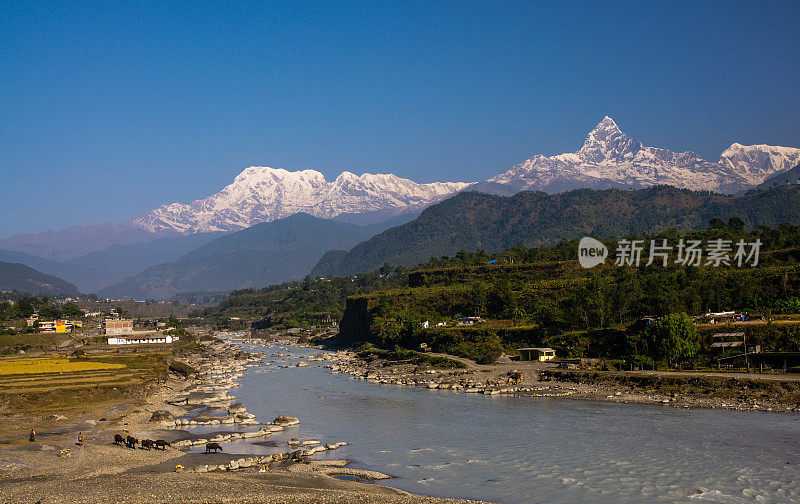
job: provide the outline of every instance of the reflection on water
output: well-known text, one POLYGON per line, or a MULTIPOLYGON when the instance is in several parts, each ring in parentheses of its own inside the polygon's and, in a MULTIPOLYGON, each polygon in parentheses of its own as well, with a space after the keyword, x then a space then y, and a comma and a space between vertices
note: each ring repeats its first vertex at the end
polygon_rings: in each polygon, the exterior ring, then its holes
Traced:
MULTIPOLYGON (((347 441, 351 445, 315 457, 353 459, 355 467, 369 468, 398 476, 387 484, 410 491, 437 496, 467 497, 509 503, 540 503, 747 502, 774 503, 800 502, 799 461, 800 421, 796 415, 709 410, 681 410, 672 408, 551 399, 501 397, 374 384, 316 367, 279 369, 275 365, 247 370, 239 388, 232 390, 259 419, 270 419, 281 413, 301 418, 301 425, 269 438, 269 444, 257 439, 226 444, 226 453, 272 453, 289 449, 285 442, 291 437, 319 439, 323 442, 347 441)), ((309 349, 283 349, 288 365, 319 351, 309 349)), ((254 347, 269 355, 274 348, 254 347)))

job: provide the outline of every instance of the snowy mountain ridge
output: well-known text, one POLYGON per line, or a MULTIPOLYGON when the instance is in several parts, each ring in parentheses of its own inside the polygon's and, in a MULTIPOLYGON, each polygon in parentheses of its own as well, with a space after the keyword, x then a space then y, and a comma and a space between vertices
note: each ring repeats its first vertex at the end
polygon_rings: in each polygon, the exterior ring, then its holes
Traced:
POLYGON ((756 185, 773 175, 789 169, 800 163, 800 148, 759 145, 746 146, 735 143, 723 152, 717 162, 706 161, 690 151, 678 153, 663 148, 649 147, 623 133, 611 117, 606 116, 588 135, 579 151, 552 156, 537 155, 488 180, 490 182, 507 186, 514 191, 537 190, 553 193, 581 187, 601 188, 639 188, 662 184, 695 190, 706 190, 724 193, 733 193, 756 185))
POLYGON ((175 203, 164 205, 135 218, 130 222, 137 227, 153 233, 176 232, 183 234, 244 229, 260 222, 267 222, 301 212, 324 218, 332 218, 345 213, 363 213, 377 210, 415 208, 437 202, 466 187, 468 183, 455 182, 422 184, 390 174, 364 174, 360 176, 344 171, 332 182, 327 182, 323 174, 314 170, 290 171, 268 167, 253 167, 243 170, 232 183, 214 195, 187 204, 175 203))

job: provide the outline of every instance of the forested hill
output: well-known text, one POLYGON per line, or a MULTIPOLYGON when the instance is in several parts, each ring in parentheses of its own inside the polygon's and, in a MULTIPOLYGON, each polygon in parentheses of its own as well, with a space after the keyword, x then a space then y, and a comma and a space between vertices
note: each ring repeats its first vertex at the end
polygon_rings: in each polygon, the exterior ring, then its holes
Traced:
POLYGON ((714 217, 725 219, 735 216, 741 217, 747 227, 758 225, 775 225, 785 222, 800 223, 800 185, 786 185, 766 191, 740 196, 727 196, 706 192, 696 192, 665 186, 657 186, 636 191, 583 189, 551 195, 540 192, 522 192, 510 197, 471 192, 462 193, 427 209, 414 221, 388 230, 357 245, 346 254, 339 251, 328 252, 311 272, 311 276, 348 275, 375 270, 385 264, 410 266, 425 262, 431 258, 455 254, 458 250, 494 252, 520 245, 531 246, 553 244, 587 235, 610 237, 631 234, 651 234, 669 228, 688 230, 704 227, 714 217))
POLYGON ((75 285, 57 277, 47 275, 22 264, 14 263, 0 262, 0 291, 11 291, 15 290, 32 294, 46 294, 50 295, 67 294, 78 294, 78 289, 75 285))

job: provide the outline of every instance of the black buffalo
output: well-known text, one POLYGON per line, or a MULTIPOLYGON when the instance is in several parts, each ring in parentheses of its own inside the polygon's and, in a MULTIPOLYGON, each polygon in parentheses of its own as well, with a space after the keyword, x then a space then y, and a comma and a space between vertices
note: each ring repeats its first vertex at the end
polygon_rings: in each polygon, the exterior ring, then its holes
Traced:
POLYGON ((212 443, 207 443, 206 446, 205 453, 209 453, 213 450, 216 453, 219 449, 219 451, 223 451, 222 447, 219 443, 211 442, 212 443))
POLYGON ((154 448, 158 449, 165 450, 166 446, 171 446, 171 444, 165 440, 159 439, 154 442, 154 448))
POLYGON ((114 439, 114 444, 120 445, 121 446, 125 441, 124 437, 123 436, 119 434, 115 434, 114 439))
POLYGON ((138 439, 132 436, 127 436, 125 443, 128 448, 135 448, 138 443, 138 439))

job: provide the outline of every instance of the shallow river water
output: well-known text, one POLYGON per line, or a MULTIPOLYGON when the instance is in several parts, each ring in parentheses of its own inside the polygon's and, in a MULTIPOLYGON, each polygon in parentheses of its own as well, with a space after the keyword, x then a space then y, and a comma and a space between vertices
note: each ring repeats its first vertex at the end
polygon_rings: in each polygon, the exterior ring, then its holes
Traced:
POLYGON ((473 498, 505 503, 640 503, 744 502, 777 503, 800 502, 800 415, 709 410, 682 410, 669 407, 613 404, 577 400, 503 397, 374 384, 315 366, 282 368, 277 365, 291 365, 321 352, 313 349, 245 346, 253 351, 285 353, 269 366, 248 369, 237 388, 232 390, 260 420, 282 414, 300 417, 301 424, 256 446, 249 440, 226 444, 227 453, 269 453, 286 450, 288 437, 312 438, 327 442, 347 441, 350 445, 316 458, 351 458, 354 467, 369 468, 397 476, 385 485, 433 496, 473 498))

